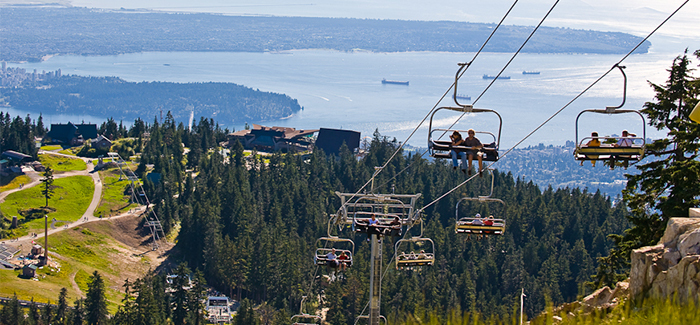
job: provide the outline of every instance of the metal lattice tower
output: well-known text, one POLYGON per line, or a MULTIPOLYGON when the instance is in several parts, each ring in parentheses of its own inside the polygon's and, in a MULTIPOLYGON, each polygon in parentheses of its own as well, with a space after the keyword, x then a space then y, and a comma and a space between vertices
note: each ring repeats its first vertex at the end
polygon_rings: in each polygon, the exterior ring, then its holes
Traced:
POLYGON ((151 208, 151 204, 138 177, 125 161, 120 157, 118 153, 113 152, 109 152, 107 156, 108 159, 117 164, 121 174, 119 179, 128 179, 129 181, 131 192, 131 199, 139 205, 143 205, 146 207, 142 215, 144 217, 145 225, 150 229, 153 240, 153 250, 156 250, 159 246, 158 241, 165 235, 155 210, 151 208))

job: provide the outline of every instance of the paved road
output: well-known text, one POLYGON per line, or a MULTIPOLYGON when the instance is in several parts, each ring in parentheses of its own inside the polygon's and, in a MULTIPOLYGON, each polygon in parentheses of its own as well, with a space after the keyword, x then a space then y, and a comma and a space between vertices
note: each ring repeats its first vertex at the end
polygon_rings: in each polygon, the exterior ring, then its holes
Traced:
MULTIPOLYGON (((80 171, 73 171, 56 174, 54 174, 54 179, 81 175, 90 176, 93 180, 95 187, 92 200, 88 208, 79 220, 70 223, 63 227, 59 227, 55 229, 51 229, 47 232, 50 235, 57 232, 72 228, 88 222, 124 217, 124 216, 143 213, 145 210, 145 206, 141 206, 119 215, 108 218, 98 218, 93 215, 100 202, 102 191, 102 183, 100 180, 99 173, 95 170, 91 159, 72 156, 49 151, 42 151, 39 154, 49 154, 82 159, 87 162, 87 169, 80 171)), ((29 167, 25 172, 32 180, 30 183, 24 185, 22 189, 17 188, 0 193, 0 203, 4 201, 5 197, 11 193, 23 190, 40 184, 41 175, 29 167)), ((23 247, 28 248, 32 242, 44 237, 44 233, 42 232, 34 236, 29 235, 9 240, 5 240, 5 244, 14 246, 18 248, 23 247)))

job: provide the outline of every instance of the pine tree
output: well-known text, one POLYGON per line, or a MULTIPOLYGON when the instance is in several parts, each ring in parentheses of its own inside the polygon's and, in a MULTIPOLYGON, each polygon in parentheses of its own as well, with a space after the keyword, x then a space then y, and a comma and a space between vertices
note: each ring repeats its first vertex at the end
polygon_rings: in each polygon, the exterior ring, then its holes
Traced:
POLYGON ((74 307, 71 312, 71 324, 74 325, 83 325, 85 321, 85 309, 84 304, 85 300, 83 299, 77 299, 74 304, 74 307))
POLYGON ((10 301, 3 305, 2 311, 0 313, 0 324, 8 324, 6 325, 15 324, 20 324, 24 319, 24 312, 21 306, 18 298, 16 294, 14 294, 10 301))
POLYGON ((67 290, 64 286, 60 291, 56 311, 54 318, 54 324, 65 324, 67 320, 66 311, 67 313, 67 300, 66 302, 67 294, 67 290))
POLYGON ((46 203, 45 207, 49 206, 48 200, 52 197, 54 192, 53 185, 54 180, 53 175, 53 171, 50 166, 47 166, 44 173, 43 174, 44 178, 40 179, 43 184, 41 191, 41 192, 45 197, 46 203))
MULTIPOLYGON (((649 124, 659 130, 667 130, 667 138, 658 139, 646 145, 646 153, 652 157, 650 161, 637 166, 641 173, 634 175, 627 175, 628 183, 623 192, 623 199, 631 210, 631 215, 627 217, 633 226, 622 235, 612 236, 615 242, 615 246, 606 257, 601 259, 596 279, 599 284, 611 285, 626 277, 631 250, 640 247, 655 244, 662 236, 669 218, 680 216, 687 216, 689 208, 699 206, 700 189, 697 185, 697 181, 700 177, 700 164, 698 152, 700 148, 700 125, 690 120, 689 115, 697 103, 700 92, 700 80, 691 76, 690 60, 686 54, 674 59, 668 80, 663 86, 650 83, 656 93, 654 101, 645 103, 643 112, 649 119, 649 124)), ((700 57, 700 51, 696 51, 695 55, 700 57)))
POLYGON ((86 294, 85 303, 86 321, 91 325, 97 325, 104 324, 107 319, 107 306, 105 292, 105 284, 101 275, 96 271, 94 271, 88 284, 88 289, 86 294))

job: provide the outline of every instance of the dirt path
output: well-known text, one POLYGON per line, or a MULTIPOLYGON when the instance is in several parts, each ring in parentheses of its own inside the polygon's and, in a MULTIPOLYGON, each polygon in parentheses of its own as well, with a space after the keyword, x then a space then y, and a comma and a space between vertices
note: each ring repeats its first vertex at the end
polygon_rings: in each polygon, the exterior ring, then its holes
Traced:
MULTIPOLYGON (((42 150, 40 154, 49 154, 81 159, 87 162, 87 166, 86 170, 66 172, 54 175, 54 179, 82 175, 91 177, 95 186, 92 200, 86 211, 79 220, 67 224, 67 227, 61 227, 54 229, 49 229, 48 234, 50 235, 54 233, 76 227, 85 223, 95 221, 106 220, 109 218, 98 218, 93 215, 100 202, 103 187, 98 173, 95 169, 90 158, 83 158, 42 150)), ((22 246, 26 249, 30 248, 32 242, 44 237, 44 232, 35 234, 37 236, 28 235, 11 240, 6 242, 6 244, 14 246, 21 250, 22 246)), ((0 203, 3 202, 5 197, 9 194, 35 186, 41 183, 39 177, 29 177, 34 180, 21 188, 10 190, 0 193, 0 203)), ((121 214, 108 219, 114 219, 136 214, 142 214, 145 210, 145 206, 141 206, 121 214)), ((38 173, 32 170, 34 174, 38 173)))
POLYGON ((77 273, 77 271, 76 271, 69 275, 69 279, 72 287, 79 295, 81 297, 85 297, 84 293, 81 290, 75 281, 75 277, 77 273))

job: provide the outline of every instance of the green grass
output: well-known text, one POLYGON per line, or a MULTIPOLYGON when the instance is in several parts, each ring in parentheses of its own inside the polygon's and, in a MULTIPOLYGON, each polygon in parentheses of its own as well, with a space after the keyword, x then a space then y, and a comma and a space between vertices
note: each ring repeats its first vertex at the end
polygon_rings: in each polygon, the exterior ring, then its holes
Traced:
POLYGON ((100 203, 94 214, 95 216, 100 215, 104 217, 119 214, 137 206, 137 205, 130 202, 130 198, 128 195, 124 195, 124 189, 129 186, 129 181, 127 179, 119 180, 119 170, 115 168, 107 170, 100 171, 100 176, 103 187, 102 190, 102 195, 100 203))
POLYGON ((87 168, 86 163, 81 159, 76 159, 60 156, 48 154, 38 155, 41 163, 45 166, 49 166, 56 172, 61 172, 79 170, 86 170, 87 168))
POLYGON ((0 296, 11 297, 15 292, 20 299, 28 299, 32 297, 39 302, 56 301, 61 288, 65 287, 68 291, 68 295, 70 303, 79 297, 79 293, 72 287, 71 276, 75 273, 74 280, 80 290, 85 294, 92 274, 96 269, 102 276, 105 281, 106 293, 110 313, 114 313, 123 296, 121 292, 110 287, 121 287, 122 283, 112 283, 109 276, 119 276, 121 268, 118 261, 112 259, 117 251, 114 247, 114 241, 102 232, 95 232, 82 227, 77 227, 49 236, 50 255, 53 252, 52 259, 61 265, 61 269, 53 269, 46 267, 37 271, 39 275, 39 282, 19 277, 21 270, 16 271, 0 270, 0 296))
POLYGON ((41 146, 40 149, 46 151, 51 151, 55 150, 62 149, 62 146, 58 145, 43 145, 45 146, 41 146))
POLYGON ((2 192, 13 189, 19 188, 19 184, 26 184, 30 182, 31 180, 28 176, 24 175, 20 175, 18 176, 14 176, 5 178, 5 177, 0 178, 0 184, 2 184, 2 186, 0 186, 0 192, 2 192))
MULTIPOLYGON (((49 201, 49 206, 57 210, 48 214, 50 220, 54 218, 57 220, 68 221, 74 221, 79 219, 86 211, 93 197, 94 187, 91 177, 87 176, 71 176, 73 177, 60 178, 54 180, 54 195, 49 201)), ((9 217, 17 215, 21 224, 19 229, 13 231, 15 236, 26 234, 31 231, 36 232, 44 228, 44 222, 43 218, 33 220, 29 221, 19 215, 18 210, 25 210, 31 208, 37 208, 45 205, 45 198, 41 193, 42 184, 10 194, 0 206, 0 209, 4 215, 9 217)))
POLYGON ((76 156, 76 151, 72 148, 67 149, 58 151, 58 153, 64 154, 67 155, 76 156))

